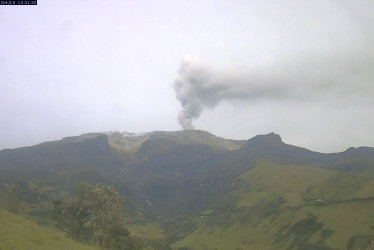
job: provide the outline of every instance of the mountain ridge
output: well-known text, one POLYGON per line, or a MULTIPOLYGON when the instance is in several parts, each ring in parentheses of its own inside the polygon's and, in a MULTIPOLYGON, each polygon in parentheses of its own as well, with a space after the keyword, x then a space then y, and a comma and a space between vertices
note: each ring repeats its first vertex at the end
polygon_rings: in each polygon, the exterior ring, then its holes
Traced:
MULTIPOLYGON (((279 134, 272 132, 265 134, 260 134, 255 136, 248 139, 233 139, 216 136, 208 131, 202 130, 188 130, 166 131, 161 131, 139 132, 140 133, 120 130, 113 130, 115 131, 92 132, 84 133, 80 135, 70 136, 64 137, 61 139, 47 141, 31 145, 13 148, 5 148, 0 150, 0 152, 5 151, 34 147, 39 145, 48 144, 52 144, 57 142, 68 143, 75 143, 81 141, 88 140, 101 135, 105 135, 109 138, 114 136, 118 137, 129 138, 139 138, 144 137, 155 136, 159 135, 164 136, 168 135, 170 136, 179 135, 196 134, 207 135, 215 137, 221 139, 229 141, 235 144, 242 145, 251 141, 262 141, 266 140, 274 143, 276 142, 285 144, 279 134)), ((374 147, 366 146, 362 145, 357 147, 349 147, 344 151, 324 153, 307 149, 310 151, 323 154, 332 154, 341 153, 346 151, 370 149, 374 147)))
MULTIPOLYGON (((64 138, 58 141, 47 142, 28 147, 0 150, 0 205, 6 191, 4 187, 10 183, 17 183, 19 198, 29 215, 48 214, 49 201, 56 199, 65 199, 73 194, 81 182, 113 184, 125 198, 129 223, 134 223, 134 229, 152 223, 166 232, 168 242, 158 249, 172 248, 203 249, 206 243, 213 249, 226 244, 229 250, 238 247, 251 250, 251 244, 263 249, 273 249, 274 245, 282 249, 291 249, 296 246, 300 249, 319 249, 343 249, 347 241, 361 237, 353 230, 342 230, 326 215, 334 212, 334 206, 340 209, 356 207, 364 215, 371 216, 370 208, 374 198, 374 148, 367 147, 351 148, 339 153, 320 153, 285 143, 278 134, 272 133, 256 136, 247 140, 233 140, 221 138, 205 131, 193 130, 189 131, 157 131, 146 133, 113 132, 91 133, 64 138), (296 228, 303 226, 306 233, 300 241, 293 241, 296 228), (344 243, 325 242, 321 235, 324 229, 330 239, 344 239, 344 243), (224 241, 224 234, 238 240, 235 244, 228 246, 224 241), (251 243, 247 239, 249 232, 261 236, 263 241, 253 238, 251 243), (238 226, 243 229, 243 233, 236 232, 238 226)), ((358 227, 364 227, 366 235, 371 235, 370 227, 366 226, 364 217, 360 217, 358 227)), ((342 210, 340 216, 350 216, 342 210)))

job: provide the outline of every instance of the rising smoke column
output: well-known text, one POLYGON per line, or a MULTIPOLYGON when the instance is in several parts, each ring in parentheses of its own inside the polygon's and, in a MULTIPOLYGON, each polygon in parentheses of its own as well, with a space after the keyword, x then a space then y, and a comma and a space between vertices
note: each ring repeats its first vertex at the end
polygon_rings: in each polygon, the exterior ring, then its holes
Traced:
POLYGON ((189 56, 182 59, 181 65, 178 71, 178 75, 174 83, 174 88, 176 92, 176 96, 180 103, 183 109, 179 113, 178 120, 183 129, 189 130, 194 128, 192 121, 200 116, 201 112, 206 108, 213 108, 221 101, 229 99, 239 99, 248 100, 255 99, 262 96, 281 96, 286 92, 287 88, 279 86, 272 86, 264 82, 259 81, 255 84, 250 85, 247 80, 247 75, 238 74, 234 74, 218 72, 206 66, 202 65, 196 57, 189 56))
POLYGON ((372 103, 372 97, 374 93, 374 86, 372 82, 374 75, 372 68, 374 64, 374 54, 367 51, 355 51, 355 54, 343 53, 332 56, 320 56, 310 55, 293 58, 284 58, 273 64, 241 71, 217 70, 201 63, 197 57, 190 56, 183 58, 174 83, 174 87, 177 98, 183 108, 178 115, 179 122, 184 129, 194 129, 193 120, 198 118, 205 108, 214 108, 223 100, 243 100, 249 103, 259 99, 263 101, 270 100, 281 102, 292 101, 293 105, 295 101, 299 104, 316 103, 324 103, 328 105, 339 102, 344 105, 347 101, 347 95, 350 102, 361 102, 365 99, 367 103, 372 103))
POLYGON ((178 119, 179 122, 184 129, 194 129, 194 126, 192 124, 192 120, 198 118, 203 110, 204 106, 209 105, 214 107, 218 102, 214 100, 214 91, 209 90, 213 87, 209 87, 209 82, 211 81, 209 71, 208 69, 201 66, 198 61, 197 57, 185 57, 182 61, 180 67, 178 71, 178 75, 175 81, 174 87, 176 92, 176 97, 180 102, 183 109, 179 112, 178 119), (213 94, 210 99, 210 101, 206 100, 206 92, 213 92, 213 94))

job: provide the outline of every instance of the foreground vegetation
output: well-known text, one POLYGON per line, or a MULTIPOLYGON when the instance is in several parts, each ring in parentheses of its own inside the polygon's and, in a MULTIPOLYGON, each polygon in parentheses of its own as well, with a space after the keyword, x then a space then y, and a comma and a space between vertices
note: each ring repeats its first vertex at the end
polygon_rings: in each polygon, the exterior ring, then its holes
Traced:
POLYGON ((125 210, 123 206, 123 198, 112 185, 81 183, 75 195, 69 195, 62 199, 49 199, 46 193, 38 206, 30 205, 21 199, 23 191, 29 194, 28 198, 32 200, 32 194, 43 197, 43 192, 35 188, 34 184, 21 185, 10 182, 2 192, 3 207, 12 213, 0 210, 0 249, 95 249, 95 246, 104 249, 269 249, 371 249, 374 241, 374 200, 372 188, 374 184, 374 171, 369 170, 354 172, 330 170, 314 166, 283 165, 264 160, 257 160, 253 167, 230 182, 230 187, 222 197, 214 204, 194 215, 171 218, 163 216, 140 221, 133 218, 131 224, 125 224, 125 210), (40 226, 16 213, 21 213, 45 225, 40 226))
POLYGON ((46 249, 44 250, 57 249, 55 250, 64 249, 75 249, 80 250, 99 249, 93 246, 84 245, 77 242, 64 236, 63 233, 52 227, 43 227, 34 222, 19 215, 15 215, 4 210, 0 209, 0 249, 5 250, 28 249, 33 250, 46 249))
POLYGON ((59 200, 53 200, 54 205, 52 215, 57 221, 57 226, 74 239, 84 243, 95 243, 96 245, 106 249, 132 249, 136 250, 141 248, 141 243, 132 236, 125 226, 124 208, 122 204, 123 200, 120 194, 116 191, 114 187, 102 184, 91 185, 87 183, 81 183, 79 187, 78 195, 71 201, 67 203, 59 200))

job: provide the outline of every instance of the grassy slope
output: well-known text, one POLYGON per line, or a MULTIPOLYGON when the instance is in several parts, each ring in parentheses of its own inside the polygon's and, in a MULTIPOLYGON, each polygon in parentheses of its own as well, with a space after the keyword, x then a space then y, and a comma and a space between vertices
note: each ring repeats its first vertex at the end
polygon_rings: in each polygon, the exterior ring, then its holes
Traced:
POLYGON ((38 225, 36 223, 21 216, 12 214, 3 210, 0 210, 0 249, 31 249, 57 249, 96 249, 98 249, 90 246, 85 246, 63 236, 63 234, 57 230, 52 228, 45 228, 38 225))
POLYGON ((127 224, 126 226, 129 231, 135 236, 140 239, 144 240, 145 243, 144 250, 153 250, 164 249, 162 250, 168 249, 167 235, 166 235, 164 230, 163 230, 158 222, 147 222, 149 223, 145 223, 127 224))
POLYGON ((368 239, 374 239, 374 201, 370 197, 374 196, 374 171, 366 171, 357 173, 327 170, 310 166, 276 165, 266 161, 259 161, 254 169, 244 174, 233 181, 230 193, 225 197, 221 201, 209 215, 203 214, 192 222, 196 228, 171 246, 175 249, 185 247, 190 249, 247 249, 346 249, 350 240, 364 235, 368 239))
POLYGON ((149 240, 153 240, 164 239, 165 237, 164 231, 157 222, 149 222, 151 223, 131 224, 127 224, 126 226, 129 231, 138 237, 144 239, 149 240))

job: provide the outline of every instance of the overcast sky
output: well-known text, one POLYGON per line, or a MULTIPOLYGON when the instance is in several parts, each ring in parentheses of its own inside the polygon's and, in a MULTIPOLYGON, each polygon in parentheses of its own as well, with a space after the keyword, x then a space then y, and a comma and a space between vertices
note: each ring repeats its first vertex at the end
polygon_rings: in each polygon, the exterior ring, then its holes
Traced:
POLYGON ((281 135, 284 142, 323 152, 339 152, 351 146, 374 146, 374 2, 370 0, 253 1, 245 0, 180 1, 64 0, 39 0, 37 6, 0 6, 0 149, 26 146, 89 132, 120 130, 139 132, 159 130, 171 131, 183 129, 179 123, 188 128, 202 129, 225 138, 246 139, 273 131, 281 135))

